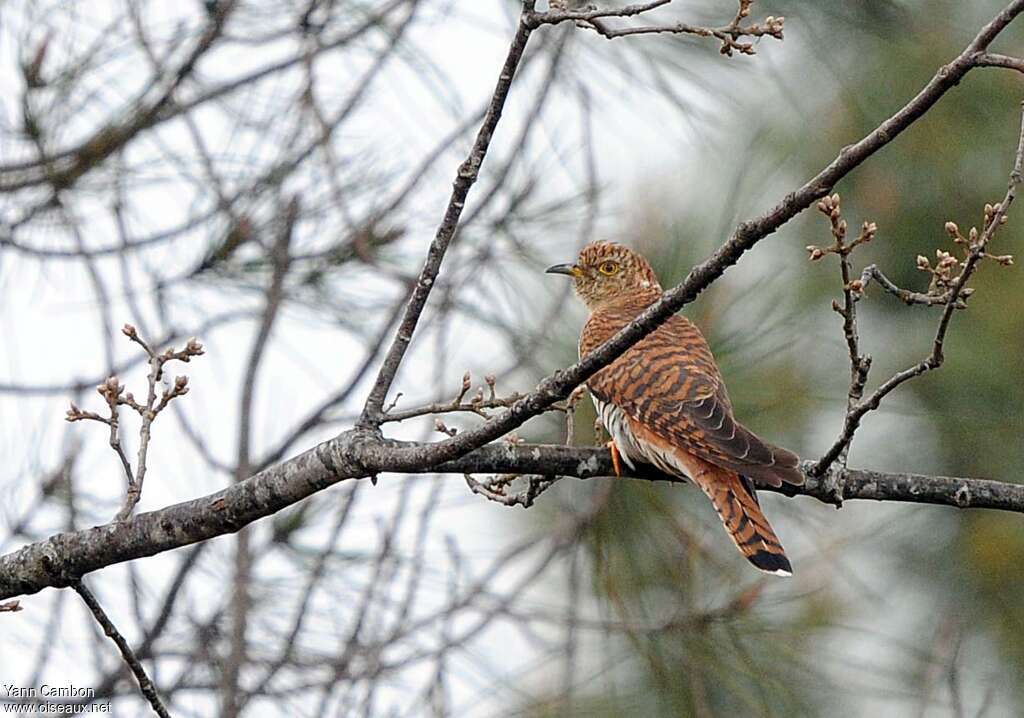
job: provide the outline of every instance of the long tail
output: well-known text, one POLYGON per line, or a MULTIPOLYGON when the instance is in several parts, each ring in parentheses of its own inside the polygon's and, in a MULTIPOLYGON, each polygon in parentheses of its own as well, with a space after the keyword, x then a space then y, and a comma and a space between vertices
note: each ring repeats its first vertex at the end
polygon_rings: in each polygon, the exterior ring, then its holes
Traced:
POLYGON ((736 473, 706 464, 708 470, 693 479, 711 500, 725 528, 743 556, 760 570, 777 575, 788 576, 792 574, 791 565, 779 540, 761 509, 752 485, 736 473))

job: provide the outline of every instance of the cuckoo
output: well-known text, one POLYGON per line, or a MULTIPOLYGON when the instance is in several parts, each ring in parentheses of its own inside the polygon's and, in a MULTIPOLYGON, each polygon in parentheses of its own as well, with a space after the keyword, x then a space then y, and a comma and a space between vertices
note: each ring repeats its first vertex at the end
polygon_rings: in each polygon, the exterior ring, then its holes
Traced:
MULTIPOLYGON (((612 439, 608 444, 617 470, 620 458, 633 469, 635 461, 646 462, 671 475, 692 480, 710 499, 727 531, 744 557, 760 570, 788 577, 792 569, 782 546, 759 505, 754 482, 772 486, 803 484, 798 455, 762 440, 735 420, 729 396, 710 348, 699 329, 683 315, 674 315, 586 382, 599 416, 612 439)), ((646 258, 619 244, 598 241, 583 248, 575 264, 559 264, 546 271, 573 277, 576 291, 591 313, 581 333, 579 351, 581 358, 603 344, 662 296, 662 287, 646 258)))

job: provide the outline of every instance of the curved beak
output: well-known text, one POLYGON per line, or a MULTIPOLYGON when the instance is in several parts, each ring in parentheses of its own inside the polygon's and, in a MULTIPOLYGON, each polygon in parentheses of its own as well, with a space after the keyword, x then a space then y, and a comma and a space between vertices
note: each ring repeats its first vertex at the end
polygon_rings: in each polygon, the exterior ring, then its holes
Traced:
POLYGON ((577 277, 581 271, 575 264, 557 264, 550 267, 545 270, 545 273, 554 274, 561 274, 573 277, 577 277))

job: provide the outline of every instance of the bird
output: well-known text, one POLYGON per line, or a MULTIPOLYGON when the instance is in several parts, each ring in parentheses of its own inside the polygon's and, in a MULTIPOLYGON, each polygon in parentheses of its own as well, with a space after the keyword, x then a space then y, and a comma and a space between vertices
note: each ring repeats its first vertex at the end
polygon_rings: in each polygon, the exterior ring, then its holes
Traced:
MULTIPOLYGON (((618 475, 621 460, 635 470, 635 461, 651 464, 667 474, 692 481, 706 494, 740 553, 759 570, 782 576, 792 575, 792 567, 777 536, 760 507, 754 482, 770 486, 801 485, 804 479, 798 455, 760 438, 735 420, 731 402, 711 348, 696 324, 677 313, 587 380, 586 385, 602 423, 612 438, 608 445, 618 475)), ((581 358, 600 346, 661 297, 662 287, 650 263, 641 254, 619 243, 600 241, 584 246, 575 263, 553 265, 545 272, 573 277, 576 293, 591 312, 580 335, 579 352, 581 358)))

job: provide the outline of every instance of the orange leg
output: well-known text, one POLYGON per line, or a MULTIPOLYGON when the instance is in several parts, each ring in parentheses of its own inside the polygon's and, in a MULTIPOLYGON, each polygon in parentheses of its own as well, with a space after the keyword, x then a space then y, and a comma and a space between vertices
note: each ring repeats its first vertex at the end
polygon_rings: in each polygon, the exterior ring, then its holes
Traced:
POLYGON ((614 441, 611 440, 606 443, 606 447, 610 450, 613 465, 616 477, 621 478, 621 472, 620 453, 614 441))

